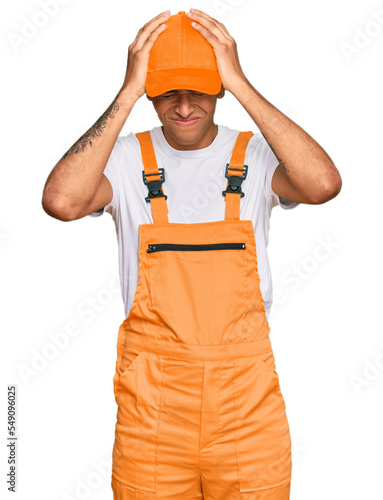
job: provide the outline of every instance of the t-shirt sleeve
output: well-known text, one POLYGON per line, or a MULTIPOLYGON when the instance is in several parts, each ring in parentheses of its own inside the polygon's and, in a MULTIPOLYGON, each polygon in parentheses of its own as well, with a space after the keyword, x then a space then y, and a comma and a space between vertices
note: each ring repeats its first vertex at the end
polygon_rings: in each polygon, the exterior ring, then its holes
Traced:
POLYGON ((283 209, 290 209, 294 208, 299 205, 299 203, 288 200, 277 195, 272 189, 272 178, 275 171, 279 164, 279 162, 265 139, 263 138, 264 143, 263 158, 263 163, 266 170, 265 189, 266 193, 266 200, 269 210, 270 210, 279 204, 283 209))
POLYGON ((104 207, 87 215, 94 217, 102 215, 106 211, 112 215, 112 209, 116 210, 119 204, 120 194, 120 185, 121 187, 119 165, 123 164, 122 163, 123 157, 123 151, 122 142, 123 138, 118 137, 116 142, 113 148, 103 173, 109 181, 112 187, 113 192, 113 196, 111 202, 104 207))

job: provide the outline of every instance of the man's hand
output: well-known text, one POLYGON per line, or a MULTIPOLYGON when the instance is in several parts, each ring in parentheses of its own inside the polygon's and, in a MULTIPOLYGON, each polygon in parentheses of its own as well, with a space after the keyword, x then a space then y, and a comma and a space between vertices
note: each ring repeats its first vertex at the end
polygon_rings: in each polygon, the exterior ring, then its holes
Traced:
POLYGON ((340 191, 342 182, 339 172, 326 152, 312 137, 294 122, 282 113, 258 92, 245 77, 240 65, 235 41, 221 23, 199 10, 190 8, 191 12, 187 14, 188 18, 196 22, 193 26, 207 41, 212 47, 216 57, 218 70, 225 89, 229 90, 239 101, 254 121, 277 158, 279 164, 274 173, 272 180, 272 188, 275 194, 288 200, 302 203, 315 204, 323 203, 335 197, 340 191))
POLYGON ((188 18, 195 22, 191 24, 207 41, 212 47, 216 56, 218 71, 224 87, 235 95, 235 88, 242 82, 247 81, 240 64, 235 40, 232 38, 223 24, 201 11, 196 9, 190 9, 190 12, 187 14, 188 18))
POLYGON ((147 75, 149 56, 150 51, 158 37, 167 27, 164 23, 169 19, 170 11, 165 11, 154 18, 143 26, 138 33, 133 43, 129 46, 128 53, 128 60, 125 80, 119 93, 120 97, 119 102, 121 104, 124 94, 127 98, 133 98, 137 99, 145 94, 145 84, 147 75))

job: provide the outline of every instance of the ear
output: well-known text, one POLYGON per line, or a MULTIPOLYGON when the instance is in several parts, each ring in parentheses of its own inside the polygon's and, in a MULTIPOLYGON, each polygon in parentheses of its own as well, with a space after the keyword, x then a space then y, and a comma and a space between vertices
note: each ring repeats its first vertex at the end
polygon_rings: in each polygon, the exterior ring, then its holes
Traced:
POLYGON ((218 100, 219 99, 223 98, 225 94, 225 90, 222 84, 220 91, 217 95, 218 100))

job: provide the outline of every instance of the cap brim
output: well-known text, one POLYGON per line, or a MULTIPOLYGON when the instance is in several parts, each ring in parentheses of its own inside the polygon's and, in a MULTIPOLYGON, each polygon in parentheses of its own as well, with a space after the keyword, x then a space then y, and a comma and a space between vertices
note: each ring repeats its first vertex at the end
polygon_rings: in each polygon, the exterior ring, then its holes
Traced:
POLYGON ((148 73, 146 81, 146 92, 149 97, 155 97, 161 94, 174 90, 182 89, 195 91, 212 95, 218 94, 221 89, 222 83, 217 70, 203 69, 196 68, 194 69, 189 68, 184 70, 177 69, 173 69, 153 71, 148 73))

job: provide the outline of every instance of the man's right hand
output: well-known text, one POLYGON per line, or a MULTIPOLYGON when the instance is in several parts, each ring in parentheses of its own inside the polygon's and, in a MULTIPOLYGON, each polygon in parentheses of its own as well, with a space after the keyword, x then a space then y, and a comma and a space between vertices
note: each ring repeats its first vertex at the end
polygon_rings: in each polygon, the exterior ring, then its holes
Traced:
POLYGON ((165 11, 151 20, 143 26, 138 33, 133 43, 129 46, 128 53, 128 61, 125 79, 119 94, 119 103, 122 104, 123 95, 130 96, 129 100, 133 97, 137 99, 145 94, 145 84, 147 75, 149 58, 150 51, 158 37, 167 27, 164 23, 170 18, 170 11, 165 11))
POLYGON ((147 23, 139 32, 136 38, 129 48, 127 69, 124 83, 120 91, 110 106, 89 130, 85 132, 59 161, 49 175, 43 190, 42 205, 47 214, 62 221, 74 220, 85 216, 107 205, 112 201, 113 193, 112 185, 103 173, 119 134, 135 103, 145 92, 145 87, 150 50, 158 37, 167 27, 163 24, 169 18, 170 12, 166 11, 147 23))

